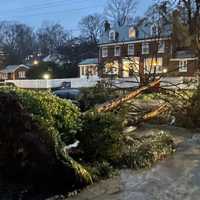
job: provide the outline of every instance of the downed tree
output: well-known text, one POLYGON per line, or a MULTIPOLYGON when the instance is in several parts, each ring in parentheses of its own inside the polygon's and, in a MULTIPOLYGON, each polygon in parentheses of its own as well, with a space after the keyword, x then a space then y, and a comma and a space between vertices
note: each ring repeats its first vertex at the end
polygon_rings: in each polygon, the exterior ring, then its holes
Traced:
POLYGON ((136 97, 142 93, 143 92, 156 86, 160 83, 160 82, 159 78, 158 80, 153 81, 146 85, 141 87, 136 90, 132 91, 126 95, 123 96, 113 100, 106 102, 103 104, 96 106, 96 112, 100 113, 101 112, 108 112, 113 110, 119 107, 124 103, 136 97))
POLYGON ((15 93, 9 92, 0 92, 0 146, 0 169, 5 178, 11 178, 12 182, 16 182, 18 184, 24 184, 29 185, 35 189, 33 190, 52 191, 62 190, 64 191, 73 190, 76 188, 80 188, 92 182, 91 174, 82 166, 77 162, 71 158, 65 150, 65 145, 60 138, 59 134, 55 134, 54 130, 47 129, 41 122, 33 118, 33 114, 27 111, 21 103, 15 93))

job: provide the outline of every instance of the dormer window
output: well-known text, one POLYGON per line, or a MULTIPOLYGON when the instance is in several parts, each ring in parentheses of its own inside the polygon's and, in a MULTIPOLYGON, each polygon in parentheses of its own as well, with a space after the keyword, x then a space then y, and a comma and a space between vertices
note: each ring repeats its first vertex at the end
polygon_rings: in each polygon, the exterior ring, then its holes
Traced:
POLYGON ((136 29, 134 27, 130 27, 129 30, 129 38, 132 39, 136 38, 136 29))
POLYGON ((158 25, 157 24, 153 24, 151 27, 151 35, 153 36, 158 35, 158 31, 159 33, 158 29, 158 25))
POLYGON ((116 37, 114 29, 113 31, 112 29, 109 33, 109 39, 110 41, 114 41, 116 37))

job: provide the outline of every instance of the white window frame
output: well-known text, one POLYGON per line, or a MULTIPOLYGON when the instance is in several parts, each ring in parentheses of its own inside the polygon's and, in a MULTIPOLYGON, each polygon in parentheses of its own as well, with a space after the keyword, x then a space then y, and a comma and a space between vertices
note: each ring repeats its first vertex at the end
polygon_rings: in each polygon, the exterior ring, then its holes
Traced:
POLYGON ((24 71, 18 71, 18 77, 21 78, 26 78, 26 72, 24 71))
POLYGON ((165 53, 165 41, 159 41, 158 46, 158 53, 165 53))
POLYGON ((135 45, 133 44, 128 44, 128 55, 131 56, 135 54, 135 45), (130 48, 131 47, 133 48, 130 48))
POLYGON ((115 46, 114 52, 114 56, 119 57, 121 56, 121 47, 119 46, 115 46), (119 49, 119 52, 116 50, 119 49))
POLYGON ((108 47, 102 47, 102 56, 103 58, 108 57, 108 47))
POLYGON ((109 39, 110 41, 114 41, 116 38, 116 34, 114 30, 110 30, 109 35, 109 39))
POLYGON ((142 54, 149 54, 149 43, 147 42, 143 43, 142 44, 142 54), (146 50, 146 51, 145 52, 145 50, 146 50))
POLYGON ((188 70, 188 61, 186 60, 179 60, 179 72, 187 72, 188 70))

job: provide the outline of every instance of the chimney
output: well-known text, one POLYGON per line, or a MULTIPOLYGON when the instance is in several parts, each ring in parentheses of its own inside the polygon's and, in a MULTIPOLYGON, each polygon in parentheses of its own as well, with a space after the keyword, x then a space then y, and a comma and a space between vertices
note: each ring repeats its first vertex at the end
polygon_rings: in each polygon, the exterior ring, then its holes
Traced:
POLYGON ((109 32, 111 27, 110 28, 110 23, 106 20, 104 24, 104 30, 105 32, 109 32))

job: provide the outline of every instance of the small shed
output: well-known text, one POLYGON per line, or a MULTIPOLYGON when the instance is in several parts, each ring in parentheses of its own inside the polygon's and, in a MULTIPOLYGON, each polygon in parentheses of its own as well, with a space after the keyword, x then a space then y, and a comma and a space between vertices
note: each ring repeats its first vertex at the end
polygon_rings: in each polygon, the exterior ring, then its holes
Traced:
POLYGON ((80 73, 80 77, 82 78, 97 77, 98 77, 98 58, 89 58, 84 60, 79 63, 80 73))
POLYGON ((28 69, 29 71, 29 66, 27 66, 22 64, 20 65, 10 65, 6 66, 6 68, 2 70, 0 70, 0 80, 11 80, 22 79, 26 79, 27 73, 28 69))

